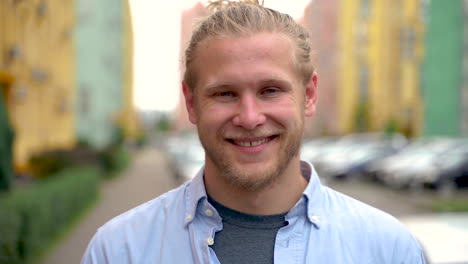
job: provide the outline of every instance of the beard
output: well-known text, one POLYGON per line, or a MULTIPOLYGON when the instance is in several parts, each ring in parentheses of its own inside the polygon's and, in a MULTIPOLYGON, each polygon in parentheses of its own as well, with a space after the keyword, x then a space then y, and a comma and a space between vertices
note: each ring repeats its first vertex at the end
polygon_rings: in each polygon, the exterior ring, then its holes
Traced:
MULTIPOLYGON (((251 192, 259 191, 264 189, 272 184, 279 179, 290 163, 292 159, 298 155, 300 150, 303 128, 303 122, 298 122, 295 127, 284 133, 280 133, 279 137, 275 138, 274 144, 279 144, 280 148, 273 158, 276 160, 268 162, 272 165, 268 165, 259 164, 259 167, 254 170, 247 170, 237 163, 226 148, 231 147, 224 145, 230 143, 224 140, 225 136, 216 136, 220 138, 224 141, 221 143, 209 138, 209 135, 205 135, 199 128, 198 132, 201 143, 205 150, 207 158, 210 159, 223 179, 234 187, 251 192)), ((242 133, 241 137, 260 135, 264 134, 258 132, 254 135, 250 132, 248 133, 242 133)))

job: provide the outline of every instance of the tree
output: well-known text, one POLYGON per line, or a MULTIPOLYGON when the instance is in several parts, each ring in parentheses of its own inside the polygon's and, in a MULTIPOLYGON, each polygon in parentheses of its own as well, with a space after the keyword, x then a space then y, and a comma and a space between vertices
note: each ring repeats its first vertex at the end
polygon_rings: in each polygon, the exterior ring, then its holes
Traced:
POLYGON ((14 133, 12 128, 11 128, 6 107, 5 102, 3 98, 3 93, 0 92, 0 191, 8 191, 11 187, 12 182, 14 173, 13 174, 12 145, 13 147, 14 133))

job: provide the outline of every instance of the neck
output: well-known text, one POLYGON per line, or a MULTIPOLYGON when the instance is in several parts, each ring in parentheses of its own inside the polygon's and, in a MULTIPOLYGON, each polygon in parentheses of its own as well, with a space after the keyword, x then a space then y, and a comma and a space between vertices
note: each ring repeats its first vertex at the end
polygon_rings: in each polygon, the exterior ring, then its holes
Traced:
POLYGON ((307 185, 307 181, 302 175, 300 169, 300 162, 298 158, 297 160, 291 160, 289 165, 277 179, 277 180, 262 189, 254 191, 244 189, 238 186, 235 186, 228 182, 215 171, 208 163, 205 168, 205 186, 208 194, 215 200, 227 207, 243 213, 258 215, 267 215, 280 214, 289 211, 297 202, 301 197, 303 192, 307 185))

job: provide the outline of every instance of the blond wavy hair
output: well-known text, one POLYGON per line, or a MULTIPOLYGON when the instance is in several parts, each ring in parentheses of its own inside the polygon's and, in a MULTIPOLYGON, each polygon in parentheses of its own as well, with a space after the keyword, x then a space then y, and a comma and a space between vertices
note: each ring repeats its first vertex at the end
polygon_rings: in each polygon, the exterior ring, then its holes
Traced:
POLYGON ((212 14, 201 20, 195 28, 188 46, 185 52, 185 67, 184 82, 193 90, 197 82, 195 69, 193 69, 193 62, 196 58, 196 49, 199 43, 206 39, 216 37, 233 37, 250 36, 257 33, 278 33, 283 34, 291 39, 295 46, 295 57, 296 67, 305 85, 309 82, 314 70, 311 60, 311 48, 309 42, 309 35, 305 29, 300 25, 290 16, 265 7, 256 0, 232 1, 220 0, 218 1, 209 1, 208 9, 213 10, 212 14))

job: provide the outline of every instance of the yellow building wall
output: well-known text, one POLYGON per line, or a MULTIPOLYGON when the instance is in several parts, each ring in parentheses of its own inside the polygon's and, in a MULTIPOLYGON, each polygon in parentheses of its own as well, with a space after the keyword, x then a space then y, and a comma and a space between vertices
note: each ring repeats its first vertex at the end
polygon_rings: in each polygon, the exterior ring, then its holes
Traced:
POLYGON ((403 47, 400 66, 401 78, 400 86, 402 87, 402 92, 399 99, 401 103, 399 114, 400 126, 411 136, 417 136, 422 134, 423 114, 420 78, 424 46, 424 32, 425 28, 422 16, 422 10, 421 2, 416 0, 410 1, 402 1, 403 6, 402 10, 401 27, 407 40, 402 46, 409 45, 408 49, 403 47))
POLYGON ((75 88, 73 56, 74 52, 73 39, 74 15, 74 0, 35 0, 25 1, 3 0, 0 4, 1 37, 0 42, 0 73, 11 76, 13 80, 7 99, 7 105, 11 122, 15 131, 14 154, 14 162, 17 170, 26 170, 29 157, 38 152, 60 148, 69 148, 74 145, 73 92, 75 88))
POLYGON ((356 19, 359 5, 359 1, 343 0, 339 6, 341 15, 338 23, 339 39, 338 37, 339 63, 339 78, 337 90, 338 131, 343 134, 351 132, 353 128, 354 113, 353 111, 358 100, 358 59, 360 56, 359 52, 363 48, 358 46, 356 40, 356 33, 360 28, 362 31, 361 25, 357 23, 356 19))
POLYGON ((371 4, 371 15, 369 21, 369 33, 370 43, 368 52, 369 60, 369 92, 370 130, 383 130, 390 120, 394 119, 395 108, 398 107, 397 97, 399 92, 398 80, 399 56, 398 48, 399 44, 399 31, 398 27, 399 15, 398 1, 373 0, 371 4))
POLYGON ((124 48, 123 55, 124 61, 123 65, 124 81, 123 88, 124 86, 123 99, 124 105, 120 120, 126 136, 130 138, 136 138, 140 132, 138 119, 133 101, 134 97, 133 74, 133 37, 132 18, 129 1, 125 0, 123 2, 123 18, 124 23, 123 27, 124 39, 124 48))
POLYGON ((124 3, 124 32, 125 36, 124 55, 124 71, 125 75, 124 80, 124 120, 123 125, 126 135, 131 138, 136 138, 141 132, 139 119, 135 108, 134 99, 133 72, 133 53, 134 49, 133 40, 134 42, 133 33, 132 15, 129 1, 127 0, 124 3))
POLYGON ((356 132, 356 117, 358 105, 365 102, 365 109, 368 115, 368 131, 383 131, 392 122, 396 122, 400 129, 409 134, 418 134, 421 129, 422 118, 419 76, 422 57, 423 43, 423 24, 421 20, 421 7, 418 0, 397 0, 393 1, 381 0, 342 0, 341 5, 340 33, 340 78, 338 90, 338 101, 340 130, 342 134, 356 132), (366 2, 368 6, 368 12, 362 12, 366 2), (362 69, 367 69, 367 75, 362 75, 362 69))

